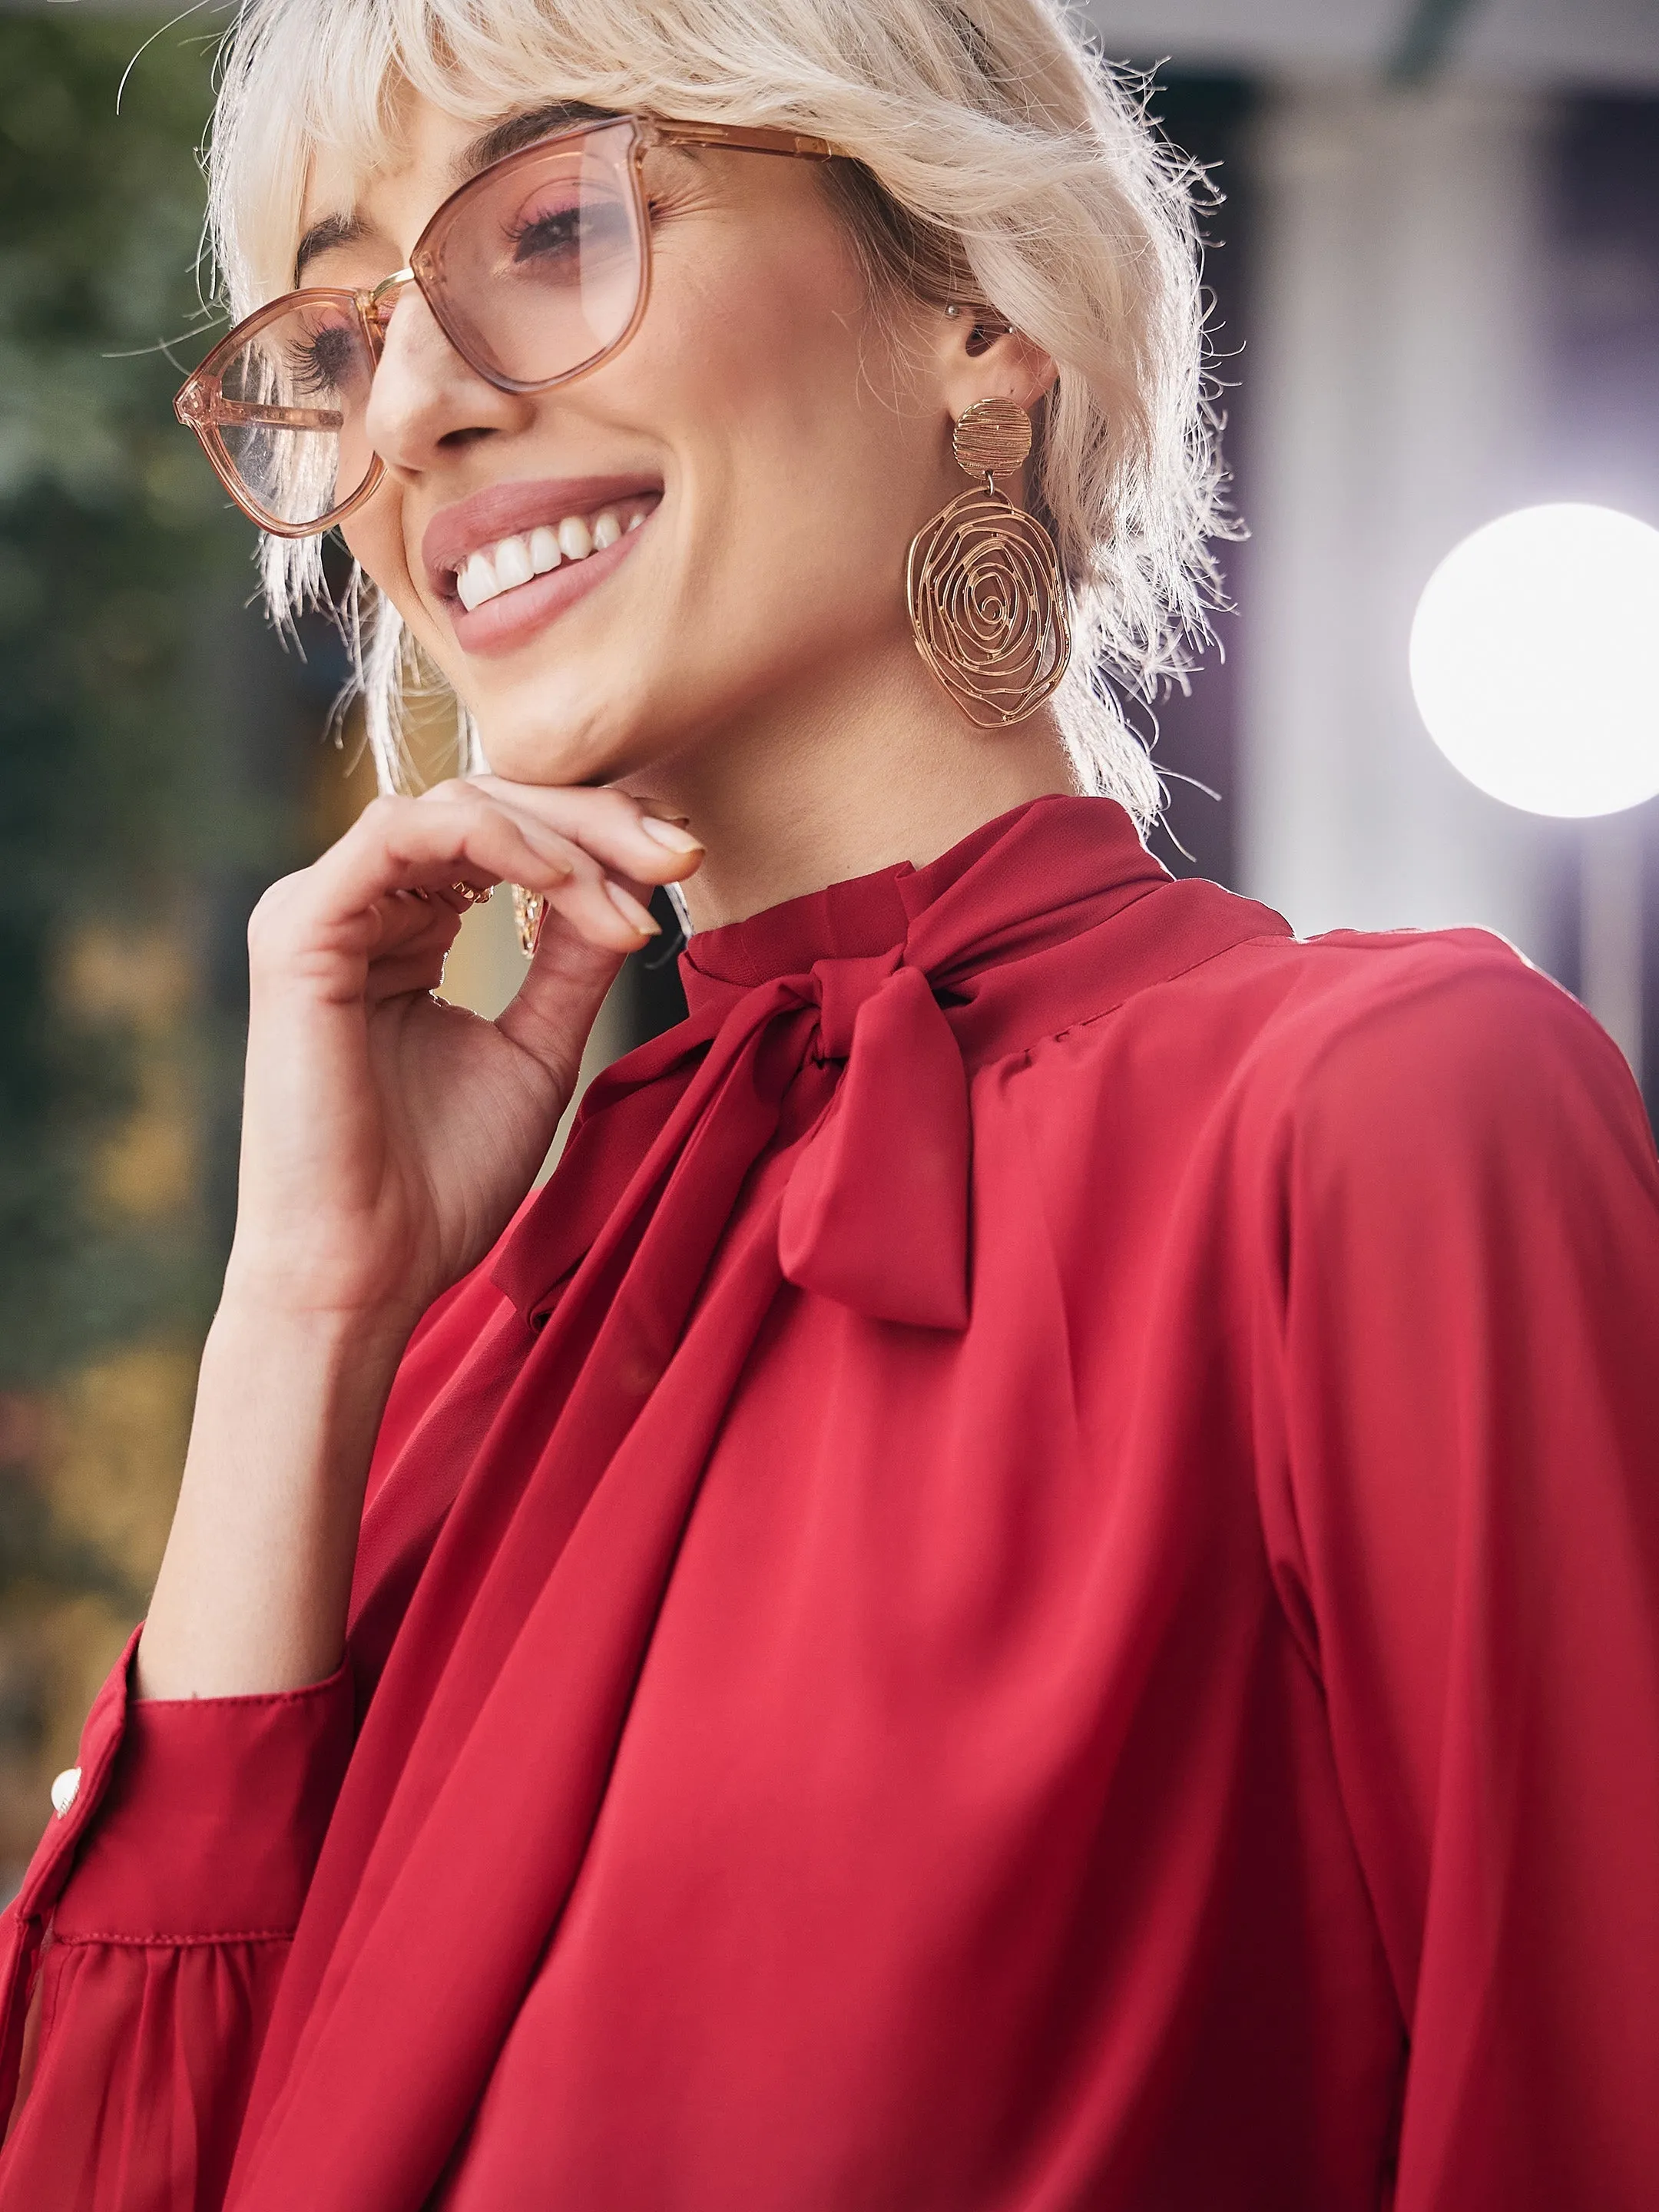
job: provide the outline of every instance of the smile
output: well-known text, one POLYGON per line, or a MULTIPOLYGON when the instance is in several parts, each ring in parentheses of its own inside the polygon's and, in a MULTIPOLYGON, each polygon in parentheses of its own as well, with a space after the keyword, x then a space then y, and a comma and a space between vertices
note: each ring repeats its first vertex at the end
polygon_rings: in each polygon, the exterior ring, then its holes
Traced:
POLYGON ((468 654, 491 657, 514 652, 596 589, 643 539, 641 528, 662 501, 663 480, 653 472, 504 480, 434 514, 422 537, 418 560, 429 591, 448 618, 458 642, 468 654))
POLYGON ((556 523, 541 524, 527 532, 510 535, 471 551, 454 574, 453 592, 468 612, 522 587, 564 564, 579 562, 616 544, 625 535, 641 526, 656 501, 653 496, 609 503, 591 513, 567 514, 556 523))

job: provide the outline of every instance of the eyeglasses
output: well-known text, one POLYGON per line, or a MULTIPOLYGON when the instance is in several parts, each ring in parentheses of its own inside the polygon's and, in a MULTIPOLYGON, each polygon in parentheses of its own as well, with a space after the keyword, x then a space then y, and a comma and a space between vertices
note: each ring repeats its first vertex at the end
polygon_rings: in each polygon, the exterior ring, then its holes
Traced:
POLYGON ((646 313, 651 272, 651 226, 642 175, 645 153, 658 146, 706 146, 823 161, 839 151, 827 141, 787 131, 626 117, 564 129, 494 163, 464 185, 435 211, 404 267, 369 290, 301 289, 282 296, 246 319, 216 345, 176 395, 175 415, 195 433, 232 497, 265 531, 294 538, 323 532, 367 501, 384 475, 365 429, 368 395, 393 309, 407 285, 416 286, 450 343, 478 374, 505 392, 545 391, 590 373, 626 345, 646 313))

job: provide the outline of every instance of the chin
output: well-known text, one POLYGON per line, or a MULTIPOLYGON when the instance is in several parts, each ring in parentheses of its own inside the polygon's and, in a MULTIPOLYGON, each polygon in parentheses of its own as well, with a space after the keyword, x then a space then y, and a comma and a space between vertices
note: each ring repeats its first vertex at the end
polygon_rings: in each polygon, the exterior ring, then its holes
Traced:
POLYGON ((469 702, 491 772, 515 781, 544 785, 592 785, 610 782, 639 766, 644 723, 633 702, 622 700, 604 685, 585 684, 568 670, 556 670, 540 679, 531 678, 509 697, 469 702))

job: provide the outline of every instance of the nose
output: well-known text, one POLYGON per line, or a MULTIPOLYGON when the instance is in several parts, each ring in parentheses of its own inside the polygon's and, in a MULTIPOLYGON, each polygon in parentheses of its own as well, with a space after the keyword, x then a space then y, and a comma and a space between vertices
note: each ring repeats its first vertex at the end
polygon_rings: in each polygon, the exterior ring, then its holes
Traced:
POLYGON ((405 475, 419 474, 441 460, 444 451, 492 433, 520 428, 526 404, 520 396, 501 392, 471 368, 449 342, 416 285, 405 284, 387 322, 381 356, 372 381, 364 425, 368 441, 387 468, 405 475))

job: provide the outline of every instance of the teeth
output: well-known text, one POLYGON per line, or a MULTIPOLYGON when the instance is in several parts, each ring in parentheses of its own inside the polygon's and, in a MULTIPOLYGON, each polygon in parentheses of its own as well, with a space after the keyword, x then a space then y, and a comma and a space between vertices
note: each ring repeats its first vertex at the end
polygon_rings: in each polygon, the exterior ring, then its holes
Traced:
POLYGON ((530 550, 523 538, 515 536, 503 540, 494 550, 492 563, 499 587, 504 591, 529 581, 535 573, 530 550))
POLYGON ((471 555, 457 578, 457 592, 469 611, 498 594, 501 589, 488 555, 480 550, 471 555))
POLYGON ((578 562, 617 544, 623 535, 638 528, 646 518, 646 509, 635 506, 630 511, 605 507, 590 520, 580 515, 566 517, 556 526, 541 525, 526 535, 513 536, 470 555, 456 577, 456 593, 468 611, 558 567, 563 562, 578 562))

